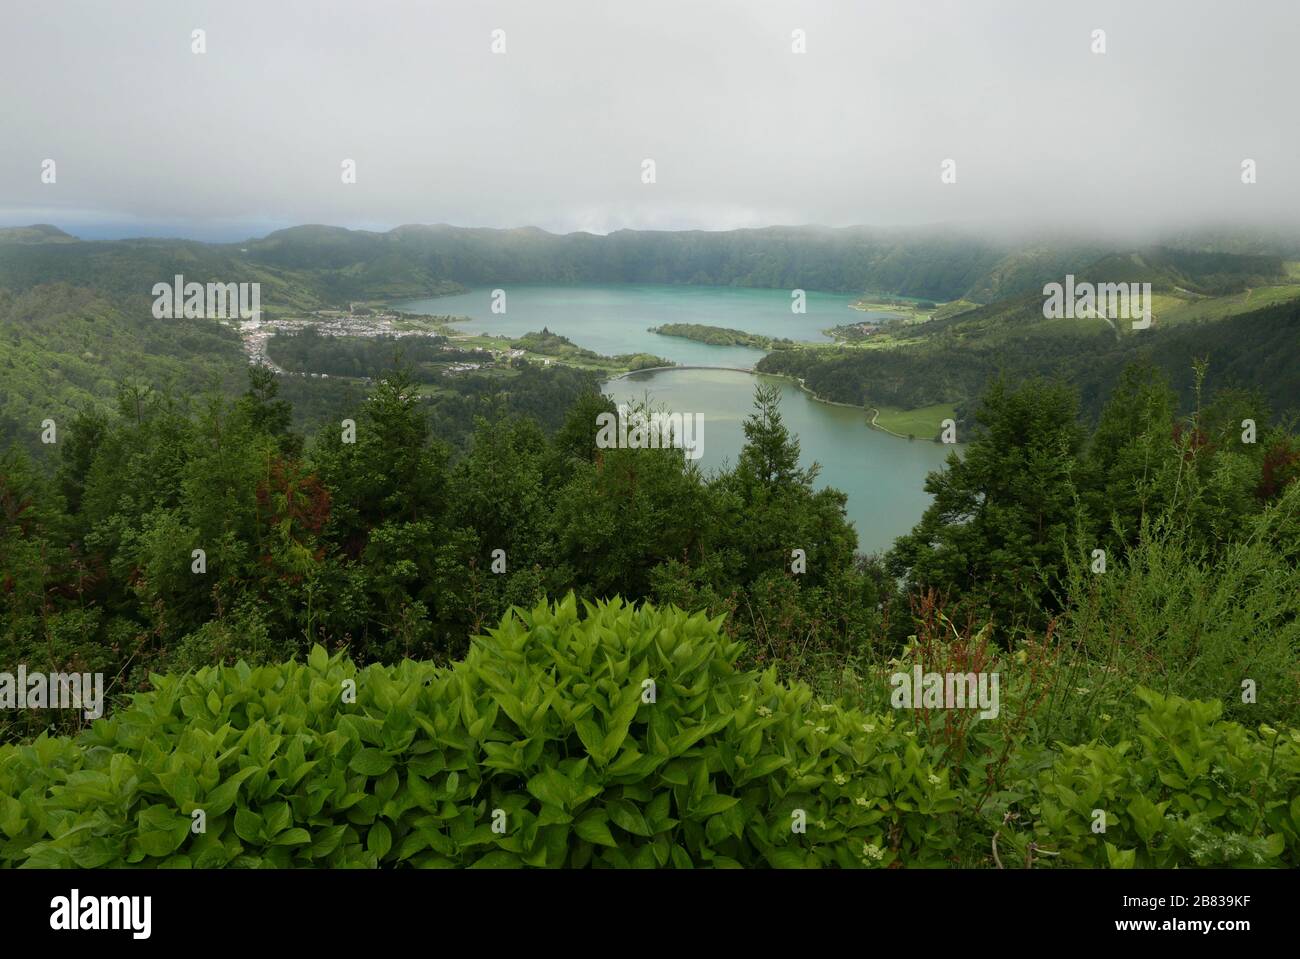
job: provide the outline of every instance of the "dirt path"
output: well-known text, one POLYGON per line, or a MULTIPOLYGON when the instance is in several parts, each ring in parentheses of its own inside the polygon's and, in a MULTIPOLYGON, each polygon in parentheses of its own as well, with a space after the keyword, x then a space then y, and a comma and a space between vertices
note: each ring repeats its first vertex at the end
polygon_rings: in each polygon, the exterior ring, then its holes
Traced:
POLYGON ((870 422, 870 426, 894 436, 904 439, 912 439, 906 435, 901 434, 882 426, 878 424, 877 420, 879 413, 879 409, 872 407, 872 416, 870 422))

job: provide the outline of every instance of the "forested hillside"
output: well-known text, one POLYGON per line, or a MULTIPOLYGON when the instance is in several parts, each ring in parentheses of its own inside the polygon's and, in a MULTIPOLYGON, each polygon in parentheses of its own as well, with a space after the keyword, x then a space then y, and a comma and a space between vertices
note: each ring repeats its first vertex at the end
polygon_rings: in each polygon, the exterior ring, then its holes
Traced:
POLYGON ((877 289, 908 295, 952 299, 967 289, 1003 255, 999 247, 979 240, 939 235, 900 235, 865 229, 775 228, 712 233, 619 231, 606 236, 579 234, 557 235, 534 229, 505 230, 465 229, 446 226, 404 226, 383 235, 323 227, 302 227, 278 232, 248 245, 251 257, 269 266, 320 273, 328 271, 367 272, 382 264, 399 272, 450 278, 464 284, 503 283, 661 283, 804 289, 849 292, 877 289))
MULTIPOLYGON (((582 233, 559 235, 532 228, 502 230, 439 226, 403 226, 383 234, 323 226, 297 226, 239 244, 208 244, 177 240, 134 240, 81 242, 33 228, 0 231, 0 285, 16 289, 65 279, 114 293, 145 295, 151 283, 180 272, 199 282, 236 279, 264 283, 263 301, 271 311, 374 297, 397 298, 453 292, 467 285, 514 283, 664 283, 884 293, 942 301, 964 298, 985 302, 1039 290, 1044 283, 1070 272, 1079 274, 1110 250, 1096 243, 995 241, 950 230, 887 231, 867 228, 775 227, 754 230, 653 232, 623 230, 604 236, 582 233)), ((1261 275, 1276 271, 1275 258, 1253 257, 1261 275)), ((1150 259, 1163 263, 1164 254, 1153 253, 1150 259)))
POLYGON ((758 363, 758 370, 800 378, 811 391, 827 399, 864 406, 883 405, 910 409, 940 404, 955 404, 960 426, 970 424, 976 398, 999 373, 1014 379, 1034 375, 1059 376, 1079 389, 1084 419, 1094 423, 1125 366, 1142 358, 1169 376, 1184 412, 1194 403, 1194 360, 1207 361, 1207 386, 1212 389, 1235 387, 1256 393, 1265 407, 1280 415, 1300 413, 1300 366, 1294 359, 1300 346, 1300 299, 1218 320, 1194 322, 1119 335, 1101 319, 1043 322, 1041 297, 1024 297, 961 314, 949 320, 937 320, 898 332, 901 344, 892 349, 795 349, 774 351, 758 363))
POLYGON ((66 422, 80 407, 108 403, 123 382, 137 380, 186 392, 215 388, 238 391, 245 381, 247 363, 235 332, 210 320, 177 319, 163 323, 152 318, 146 302, 141 310, 125 309, 119 301, 87 287, 64 282, 13 292, 0 286, 0 446, 18 441, 34 452, 41 452, 40 434, 42 421, 66 422))

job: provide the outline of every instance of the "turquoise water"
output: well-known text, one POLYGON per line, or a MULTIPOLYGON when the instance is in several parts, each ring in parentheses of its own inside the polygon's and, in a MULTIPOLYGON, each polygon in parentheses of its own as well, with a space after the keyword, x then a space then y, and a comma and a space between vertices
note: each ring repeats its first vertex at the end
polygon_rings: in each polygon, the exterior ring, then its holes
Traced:
MULTIPOLYGON (((658 409, 703 415, 703 451, 698 465, 707 470, 733 465, 743 444, 742 420, 752 412, 753 388, 759 380, 778 383, 783 390, 781 410, 787 426, 800 439, 802 464, 821 463, 818 487, 833 486, 848 494, 847 512, 856 529, 862 551, 882 551, 917 522, 931 499, 923 489, 927 473, 940 467, 952 448, 926 441, 908 441, 868 428, 866 411, 814 401, 790 380, 727 370, 690 369, 638 373, 607 383, 604 390, 618 401, 649 399, 658 409)), ((647 332, 649 327, 670 323, 698 323, 811 342, 828 341, 821 331, 836 325, 880 316, 849 309, 856 297, 809 292, 806 314, 791 314, 789 291, 704 287, 626 285, 622 286, 506 286, 506 313, 491 313, 491 287, 453 296, 396 303, 398 309, 440 315, 465 315, 472 319, 457 328, 472 332, 515 335, 546 328, 605 356, 645 351, 687 366, 751 367, 764 353, 749 348, 716 346, 647 332)))
POLYGON ((880 316, 850 309, 857 297, 808 291, 805 314, 792 314, 790 291, 720 287, 627 285, 623 286, 506 286, 505 314, 491 313, 491 287, 459 295, 407 301, 394 305, 404 311, 469 316, 471 321, 456 325, 462 331, 516 336, 546 328, 569 338, 578 345, 604 355, 645 352, 669 359, 680 365, 712 365, 749 368, 765 354, 761 350, 713 345, 648 332, 648 328, 670 323, 696 323, 809 342, 831 342, 821 331, 840 324, 880 316))
POLYGON ((630 375, 607 383, 604 391, 619 403, 649 399, 653 406, 673 412, 696 413, 703 415, 702 452, 697 464, 707 470, 733 465, 744 442, 742 422, 753 410, 753 388, 759 381, 778 384, 782 390, 781 412, 786 425, 801 441, 801 464, 821 463, 822 470, 815 483, 820 488, 830 485, 848 493, 847 514, 858 532, 859 548, 865 552, 882 551, 917 522, 931 500, 923 485, 928 472, 939 468, 953 448, 926 441, 907 441, 870 428, 864 410, 834 406, 814 400, 788 379, 722 370, 665 370, 630 375))

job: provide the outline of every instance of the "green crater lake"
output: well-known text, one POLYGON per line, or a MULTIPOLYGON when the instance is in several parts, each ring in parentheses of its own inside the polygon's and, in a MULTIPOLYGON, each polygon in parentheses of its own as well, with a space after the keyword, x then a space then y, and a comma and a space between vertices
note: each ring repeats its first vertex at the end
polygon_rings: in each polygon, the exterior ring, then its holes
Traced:
MULTIPOLYGON (((817 486, 833 486, 848 494, 847 512, 857 531, 861 551, 881 551, 914 526, 931 500, 924 490, 925 475, 941 466, 952 448, 924 440, 909 441, 869 428, 867 411, 816 401, 790 380, 733 370, 680 369, 636 373, 605 383, 605 392, 617 402, 648 400, 658 409, 703 415, 703 449, 698 463, 705 471, 733 465, 743 444, 743 421, 752 411, 754 385, 760 381, 779 383, 782 389, 781 411, 786 425, 800 441, 802 464, 821 463, 817 486)), ((502 286, 506 293, 506 314, 491 313, 491 287, 463 294, 397 303, 396 308, 413 312, 467 316, 471 320, 456 327, 467 332, 518 336, 544 327, 600 354, 651 352, 683 366, 752 367, 764 354, 760 350, 712 345, 648 332, 649 327, 670 323, 697 323, 810 342, 829 342, 820 330, 846 322, 881 316, 849 309, 857 297, 808 292, 806 314, 792 314, 789 291, 679 286, 502 286)))
POLYGON ((931 499, 924 489, 926 473, 939 468, 952 448, 928 441, 909 441, 869 428, 865 411, 819 402, 784 378, 722 370, 687 369, 635 373, 607 383, 604 391, 619 403, 649 399, 653 406, 672 412, 698 413, 703 415, 702 453, 697 462, 705 471, 733 465, 744 442, 743 421, 751 413, 754 387, 757 382, 777 383, 782 389, 781 414, 786 425, 800 440, 802 465, 821 464, 816 486, 832 486, 848 493, 847 512, 858 533, 859 547, 864 552, 882 551, 917 522, 931 499))

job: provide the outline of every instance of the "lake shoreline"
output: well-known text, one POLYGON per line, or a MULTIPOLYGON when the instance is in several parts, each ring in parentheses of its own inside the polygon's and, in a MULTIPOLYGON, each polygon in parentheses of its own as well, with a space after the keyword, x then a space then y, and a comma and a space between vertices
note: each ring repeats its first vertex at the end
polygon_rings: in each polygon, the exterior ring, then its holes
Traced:
MULTIPOLYGON (((911 442, 917 441, 918 437, 904 435, 889 429, 875 422, 880 412, 878 408, 829 400, 807 387, 802 379, 789 375, 736 367, 714 366, 671 366, 629 371, 602 381, 601 386, 624 379, 637 373, 661 372, 675 370, 706 369, 745 373, 754 376, 765 376, 793 382, 802 392, 819 403, 872 413, 871 419, 865 424, 870 428, 894 437, 911 442)), ((939 444, 938 440, 930 439, 925 441, 939 444)))
POLYGON ((681 375, 659 370, 643 376, 602 377, 602 392, 614 403, 635 406, 649 397, 651 408, 693 412, 706 418, 703 437, 707 442, 700 464, 703 470, 733 469, 747 440, 744 429, 746 418, 752 414, 755 385, 780 386, 780 409, 785 426, 800 443, 800 464, 806 467, 815 462, 821 466, 814 488, 834 488, 846 494, 846 513, 857 533, 857 551, 867 553, 887 550, 898 537, 909 533, 933 501, 924 488, 928 475, 943 469, 951 451, 937 443, 899 442, 907 436, 870 424, 871 414, 858 405, 822 399, 795 378, 746 369, 698 370, 681 367, 681 375))
MULTIPOLYGON (((763 371, 763 375, 771 376, 792 381, 806 394, 813 399, 824 404, 843 407, 872 413, 872 417, 867 423, 868 427, 898 438, 912 442, 920 438, 900 434, 881 425, 876 422, 880 412, 878 408, 829 400, 819 395, 814 391, 807 387, 803 379, 786 374, 771 373, 763 371)), ((940 442, 931 438, 928 442, 940 442)))

